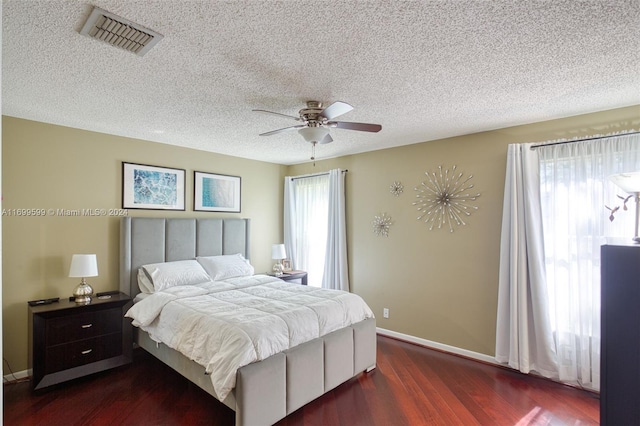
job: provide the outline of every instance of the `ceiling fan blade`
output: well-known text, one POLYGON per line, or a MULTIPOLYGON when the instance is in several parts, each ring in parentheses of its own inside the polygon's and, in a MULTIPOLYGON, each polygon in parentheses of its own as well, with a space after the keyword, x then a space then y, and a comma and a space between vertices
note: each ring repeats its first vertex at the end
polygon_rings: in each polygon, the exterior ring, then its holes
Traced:
POLYGON ((353 107, 345 102, 337 101, 325 108, 319 115, 328 119, 329 120, 344 114, 354 109, 353 107))
POLYGON ((322 144, 326 144, 332 142, 333 140, 330 134, 326 133, 328 134, 320 141, 318 143, 322 144))
POLYGON ((297 121, 301 121, 300 117, 297 117, 285 114, 270 111, 258 109, 254 109, 251 111, 256 112, 265 113, 267 114, 276 115, 288 118, 293 119, 297 121))
POLYGON ((301 124, 302 125, 298 125, 279 129, 259 134, 259 136, 268 136, 288 131, 300 129, 306 127, 305 125, 301 124))
POLYGON ((333 128, 337 128, 344 129, 361 131, 372 132, 379 132, 382 128, 382 126, 378 124, 363 123, 351 122, 346 122, 334 121, 332 122, 328 122, 326 125, 333 128))

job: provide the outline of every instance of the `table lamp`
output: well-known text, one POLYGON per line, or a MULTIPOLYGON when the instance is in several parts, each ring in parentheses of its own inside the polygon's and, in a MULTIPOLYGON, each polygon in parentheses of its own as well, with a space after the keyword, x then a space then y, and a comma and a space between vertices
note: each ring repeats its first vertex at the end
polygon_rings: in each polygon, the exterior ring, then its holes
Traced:
POLYGON ((283 276, 283 269, 282 260, 286 258, 286 253, 284 244, 272 244, 272 259, 277 260, 277 263, 274 265, 273 270, 276 276, 283 276))
POLYGON ((638 234, 639 230, 640 210, 640 172, 632 172, 630 173, 621 173, 609 177, 609 179, 627 193, 632 194, 636 204, 635 225, 635 234, 632 240, 640 244, 640 238, 638 234))
POLYGON ((81 277, 81 282, 75 289, 73 293, 76 303, 90 303, 93 290, 91 286, 86 281, 86 277, 91 277, 98 276, 97 260, 95 254, 74 254, 72 257, 69 274, 69 277, 81 277))

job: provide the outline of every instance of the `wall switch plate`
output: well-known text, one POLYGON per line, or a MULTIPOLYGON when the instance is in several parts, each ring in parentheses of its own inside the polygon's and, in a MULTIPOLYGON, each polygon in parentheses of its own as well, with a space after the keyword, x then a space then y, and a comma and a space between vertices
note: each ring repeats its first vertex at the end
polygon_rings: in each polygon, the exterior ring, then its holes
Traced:
POLYGON ((389 318, 389 309, 387 308, 383 308, 383 317, 385 318, 389 318))

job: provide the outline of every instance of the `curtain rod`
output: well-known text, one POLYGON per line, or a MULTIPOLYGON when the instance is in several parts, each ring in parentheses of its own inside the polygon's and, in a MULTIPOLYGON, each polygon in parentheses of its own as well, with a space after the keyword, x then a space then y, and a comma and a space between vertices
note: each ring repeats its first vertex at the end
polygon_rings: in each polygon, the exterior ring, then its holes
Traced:
POLYGON ((592 137, 562 141, 547 143, 536 144, 531 146, 530 149, 534 149, 540 147, 558 145, 570 143, 582 142, 587 141, 598 140, 606 138, 610 138, 614 137, 631 135, 640 133, 640 131, 632 131, 630 132, 617 134, 592 137))
MULTIPOLYGON (((317 176, 328 175, 329 173, 330 172, 325 172, 323 173, 311 174, 307 175, 297 176, 291 178, 291 180, 295 180, 299 179, 315 177, 317 176)), ((343 173, 347 173, 348 171, 348 169, 340 171, 343 173)))

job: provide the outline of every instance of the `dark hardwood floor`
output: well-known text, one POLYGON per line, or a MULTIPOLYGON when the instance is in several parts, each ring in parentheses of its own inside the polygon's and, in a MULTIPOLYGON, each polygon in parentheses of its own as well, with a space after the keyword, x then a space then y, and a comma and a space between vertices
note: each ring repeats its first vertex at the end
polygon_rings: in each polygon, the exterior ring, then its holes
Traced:
MULTIPOLYGON (((343 425, 492 425, 594 425, 599 423, 599 401, 597 395, 555 383, 384 337, 378 335, 378 367, 373 372, 360 375, 300 409, 280 422, 278 426, 343 425)), ((234 412, 142 350, 135 350, 133 365, 80 379, 37 394, 32 393, 28 382, 4 385, 4 425, 234 425, 234 412)))

